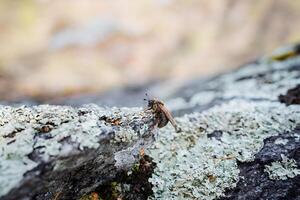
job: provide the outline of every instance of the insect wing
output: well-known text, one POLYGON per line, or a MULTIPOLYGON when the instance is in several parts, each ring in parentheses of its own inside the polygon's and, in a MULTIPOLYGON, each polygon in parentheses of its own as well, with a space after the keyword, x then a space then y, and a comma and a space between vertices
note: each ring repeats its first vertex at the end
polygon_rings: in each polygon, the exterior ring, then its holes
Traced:
POLYGON ((168 109, 163 105, 159 103, 157 105, 160 109, 165 115, 169 121, 170 121, 174 128, 178 127, 177 126, 175 121, 168 109))

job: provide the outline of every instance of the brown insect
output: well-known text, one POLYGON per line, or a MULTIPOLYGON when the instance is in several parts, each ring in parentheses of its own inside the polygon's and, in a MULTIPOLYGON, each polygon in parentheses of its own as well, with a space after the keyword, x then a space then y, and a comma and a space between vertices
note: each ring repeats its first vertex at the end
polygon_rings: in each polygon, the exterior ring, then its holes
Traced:
MULTIPOLYGON (((157 128, 161 128, 167 125, 169 121, 175 129, 176 132, 180 132, 181 131, 179 127, 177 125, 169 110, 166 108, 163 102, 155 99, 143 99, 147 101, 148 101, 148 109, 152 109, 156 116, 156 122, 155 124, 159 127, 157 128)), ((146 96, 148 96, 147 93, 146 96)))

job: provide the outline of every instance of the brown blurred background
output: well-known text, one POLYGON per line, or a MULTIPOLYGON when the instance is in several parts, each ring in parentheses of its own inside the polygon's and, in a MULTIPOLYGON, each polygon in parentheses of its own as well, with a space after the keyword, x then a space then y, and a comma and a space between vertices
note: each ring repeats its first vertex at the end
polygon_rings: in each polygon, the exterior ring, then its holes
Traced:
POLYGON ((0 100, 9 100, 28 97, 49 99, 74 94, 108 91, 113 88, 141 84, 156 80, 172 79, 179 82, 195 77, 211 75, 225 71, 244 63, 253 60, 257 57, 272 51, 275 47, 300 40, 300 1, 290 0, 266 0, 260 1, 246 0, 242 1, 234 0, 213 1, 199 0, 85 0, 0 0, 0 100))

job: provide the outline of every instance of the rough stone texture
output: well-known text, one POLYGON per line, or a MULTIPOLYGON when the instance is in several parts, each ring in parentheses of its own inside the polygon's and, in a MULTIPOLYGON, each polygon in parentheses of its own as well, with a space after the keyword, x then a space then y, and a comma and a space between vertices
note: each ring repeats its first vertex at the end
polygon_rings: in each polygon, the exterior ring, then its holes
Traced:
MULTIPOLYGON (((153 185, 154 195, 151 199, 215 199, 219 198, 236 199, 300 199, 299 182, 299 176, 294 175, 284 180, 272 180, 264 169, 275 161, 282 162, 282 155, 295 160, 297 164, 292 166, 295 171, 299 170, 299 131, 295 131, 299 125, 300 113, 300 107, 296 105, 286 106, 278 101, 280 95, 287 94, 290 89, 296 87, 300 82, 300 57, 293 53, 293 56, 278 60, 266 57, 251 63, 233 72, 204 80, 196 80, 180 89, 166 100, 167 105, 177 117, 176 121, 184 132, 175 133, 170 126, 161 131, 149 152, 158 165, 150 181, 153 185), (267 141, 279 135, 283 138, 277 138, 276 144, 269 147, 267 141), (272 159, 267 162, 262 162, 266 157, 272 155, 272 159)), ((278 175, 283 171, 277 171, 278 175)))
POLYGON ((288 105, 295 104, 300 104, 300 85, 297 85, 295 88, 289 89, 285 95, 280 95, 279 98, 280 102, 285 103, 288 105))
MULTIPOLYGON (((178 89, 167 89, 156 86, 156 90, 171 91, 177 91, 169 95, 165 95, 163 99, 176 118, 175 119, 182 131, 178 133, 169 125, 161 129, 149 147, 145 149, 147 155, 152 157, 157 166, 149 180, 152 185, 153 195, 148 199, 273 199, 300 199, 298 171, 300 167, 299 159, 300 121, 300 106, 293 101, 288 101, 289 106, 279 101, 281 96, 297 96, 296 88, 300 83, 300 57, 298 51, 293 52, 294 47, 280 49, 282 56, 276 52, 276 56, 264 57, 254 62, 248 64, 232 72, 211 78, 192 81, 178 89), (291 175, 286 169, 294 170, 291 175)), ((131 136, 137 131, 129 125, 126 130, 116 129, 116 136, 111 141, 123 141, 123 134, 131 136)), ((119 99, 113 102, 119 105, 127 104, 121 98, 127 93, 122 92, 106 97, 91 98, 100 103, 102 98, 109 103, 109 98, 119 99)), ((114 151, 113 167, 122 163, 129 154, 119 149, 114 151), (115 162, 116 157, 120 162, 115 162)), ((26 133, 25 129, 17 123, 9 123, 14 125, 13 131, 7 131, 5 137, 17 137, 19 132, 26 133)), ((84 167, 92 165, 88 162, 82 167, 70 176, 72 181, 83 174, 91 173, 84 167)), ((38 153, 31 153, 26 167, 34 165, 37 159, 44 158, 37 149, 38 153)), ((99 176, 95 173, 89 175, 89 179, 79 180, 87 185, 92 185, 99 176)), ((118 117, 100 117, 102 123, 109 123, 118 124, 118 117)), ((93 139, 79 137, 80 145, 94 145, 93 139)), ((132 96, 144 94, 149 86, 132 91, 132 96)), ((88 192, 83 185, 71 189, 83 193, 88 192)), ((69 122, 59 124, 60 135, 68 126, 69 122)), ((57 145, 51 142, 47 148, 46 155, 53 153, 51 149, 57 145)), ((103 115, 108 116, 107 112, 114 116, 114 109, 103 109, 103 115)), ((90 124, 84 131, 94 134, 94 130, 90 124)), ((110 143, 106 148, 123 148, 123 146, 114 145, 110 143)), ((143 123, 148 131, 141 131, 142 133, 149 132, 149 123, 143 123)), ((76 106, 81 105, 81 99, 73 101, 76 106)), ((133 115, 135 108, 126 110, 133 115)), ((39 127, 44 132, 48 132, 48 128, 39 127)), ((111 169, 107 166, 100 169, 103 171, 111 169)), ((70 100, 60 101, 69 104, 70 100)), ((134 136, 130 141, 136 141, 134 136)), ((72 143, 73 139, 65 142, 72 143)), ((153 94, 160 94, 154 90, 153 94)), ((73 116, 69 112, 66 116, 73 116)), ((89 158, 98 156, 94 154, 89 158)), ((125 99, 131 99, 127 95, 125 99)), ((147 199, 144 195, 141 199, 147 199)), ((8 125, 6 129, 11 130, 8 125)), ((54 129, 49 133, 53 134, 54 129)), ((138 118, 136 123, 140 123, 138 118)), ((96 145, 95 149, 100 149, 96 145)), ((107 183, 112 179, 107 179, 107 183)))
POLYGON ((114 179, 118 172, 131 169, 133 163, 138 160, 140 148, 145 148, 152 142, 155 129, 153 125, 153 116, 151 112, 146 112, 138 108, 125 109, 109 108, 104 108, 93 105, 88 105, 77 109, 65 106, 54 106, 43 105, 31 107, 18 107, 0 106, 0 200, 19 199, 39 199, 44 200, 57 198, 62 199, 77 199, 84 194, 92 191, 100 185, 105 184, 114 179))
POLYGON ((172 132, 171 127, 161 131, 150 151, 150 155, 154 157, 154 161, 158 164, 150 181, 154 186, 154 195, 155 199, 213 199, 224 196, 224 192, 231 188, 235 188, 241 177, 238 162, 248 162, 255 159, 255 154, 260 151, 263 146, 263 140, 269 137, 277 135, 284 131, 293 130, 296 125, 295 121, 300 119, 300 108, 295 106, 286 107, 279 103, 266 101, 264 100, 255 102, 244 100, 230 100, 229 102, 209 109, 201 113, 193 113, 176 119, 183 132, 179 133, 172 132), (222 131, 222 136, 214 134, 216 130, 222 131))
MULTIPOLYGON (((285 132, 275 136, 265 139, 264 143, 264 147, 255 156, 254 161, 245 163, 239 162, 238 164, 240 171, 240 176, 243 177, 238 183, 236 188, 227 192, 225 197, 220 199, 248 199, 252 200, 257 199, 271 199, 269 200, 278 199, 288 199, 290 200, 295 199, 299 199, 300 195, 300 174, 292 178, 288 178, 284 176, 280 179, 275 180, 269 176, 269 174, 265 171, 267 166, 271 165, 271 163, 278 162, 282 161, 281 155, 285 155, 287 158, 295 160, 298 166, 300 166, 300 143, 299 136, 300 132, 298 128, 296 130, 289 132, 285 132), (280 140, 287 140, 287 143, 283 144, 279 144, 275 142, 280 140)), ((286 171, 281 169, 273 172, 281 175, 286 171)))
MULTIPOLYGON (((100 199, 108 200, 113 199, 136 200, 146 200, 149 196, 153 195, 152 184, 148 180, 152 175, 154 169, 156 165, 152 161, 151 157, 144 155, 139 162, 135 164, 130 172, 123 172, 119 173, 116 179, 112 182, 106 185, 102 185, 95 190, 96 193, 99 194, 100 199)), ((85 200, 84 198, 79 200, 85 200)), ((91 199, 86 199, 89 200, 91 199)))

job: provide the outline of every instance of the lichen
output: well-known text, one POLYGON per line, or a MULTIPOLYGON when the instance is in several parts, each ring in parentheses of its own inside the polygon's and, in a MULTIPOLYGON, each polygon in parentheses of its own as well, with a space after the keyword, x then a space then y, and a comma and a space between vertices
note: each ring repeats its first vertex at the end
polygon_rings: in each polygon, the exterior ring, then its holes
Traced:
MULTIPOLYGON (((264 139, 295 128, 300 116, 300 107, 292 105, 287 107, 277 102, 278 96, 300 83, 300 70, 289 70, 300 63, 300 57, 295 56, 287 60, 279 61, 264 58, 235 71, 215 78, 207 83, 205 87, 194 90, 186 97, 178 97, 165 103, 172 111, 190 109, 199 106, 205 106, 217 100, 219 105, 210 106, 203 112, 197 112, 176 118, 178 124, 182 131, 177 134, 169 124, 156 135, 156 141, 146 153, 152 156, 158 165, 150 181, 153 185, 154 199, 213 199, 223 196, 225 190, 235 187, 240 178, 237 161, 242 162, 253 161, 255 154, 261 150, 264 139), (218 135, 214 134, 217 130, 218 135)), ((87 149, 96 149, 100 147, 102 139, 108 139, 111 146, 123 144, 127 147, 113 153, 116 167, 126 166, 131 168, 141 148, 150 143, 153 133, 149 138, 149 129, 154 126, 149 120, 151 113, 147 113, 138 108, 104 108, 93 105, 89 105, 79 108, 43 105, 34 107, 22 107, 16 108, 0 106, 0 196, 4 195, 17 186, 25 174, 37 166, 41 162, 49 162, 54 158, 67 156, 72 152, 83 151, 87 149)), ((283 157, 281 162, 275 162, 265 168, 271 179, 281 179, 292 178, 300 173, 294 160, 283 157)), ((54 170, 61 170, 65 167, 63 160, 59 160, 55 163, 54 170)), ((287 144, 287 140, 277 140, 276 144, 287 144)), ((79 158, 71 164, 81 163, 85 158, 79 158)), ((300 139, 299 135, 295 135, 296 140, 300 139)))
POLYGON ((221 105, 209 109, 202 113, 194 113, 175 119, 183 131, 179 133, 175 133, 170 126, 160 131, 149 153, 157 164, 154 174, 150 180, 153 185, 154 199, 214 199, 223 195, 224 190, 235 187, 239 177, 239 171, 237 167, 237 160, 243 162, 253 160, 256 153, 262 148, 264 139, 295 127, 294 121, 300 117, 300 108, 295 106, 288 107, 276 102, 264 101, 254 102, 235 99, 221 105), (220 138, 208 137, 208 135, 216 130, 222 131, 222 135, 220 138))
MULTIPOLYGON (((93 105, 89 105, 79 108, 74 108, 67 106, 59 106, 42 105, 31 107, 18 107, 0 106, 0 197, 6 194, 13 188, 17 187, 20 183, 25 173, 32 170, 42 162, 46 163, 56 159, 54 170, 61 170, 66 167, 64 161, 56 158, 61 156, 61 158, 85 151, 85 149, 96 149, 100 147, 102 140, 108 140, 112 146, 118 146, 118 151, 112 153, 126 152, 122 159, 115 156, 116 161, 119 165, 123 165, 122 161, 129 163, 124 161, 126 155, 133 156, 131 163, 135 161, 134 155, 138 154, 139 149, 152 140, 143 141, 149 134, 153 117, 150 113, 146 113, 140 108, 104 108, 93 105), (112 124, 100 119, 104 116, 111 118, 121 118, 120 124, 112 124), (122 145, 125 149, 121 149, 122 145)), ((72 162, 74 167, 84 162, 84 158, 78 158, 72 162)))
MULTIPOLYGON (((37 166, 37 164, 26 156, 27 154, 31 153, 33 149, 32 144, 33 140, 33 136, 29 128, 21 133, 16 135, 14 145, 7 145, 6 149, 5 147, 0 148, 0 197, 10 191, 10 189, 16 186, 23 178, 23 174, 37 166), (19 135, 22 134, 22 137, 19 135)), ((0 136, 0 142, 1 144, 5 143, 5 139, 0 136)))
POLYGON ((225 74, 205 83, 205 89, 193 91, 192 96, 187 98, 179 97, 166 101, 166 105, 173 111, 193 108, 195 106, 206 105, 214 100, 214 99, 229 100, 234 98, 258 100, 268 100, 272 101, 277 100, 279 95, 286 93, 287 90, 300 84, 300 70, 290 70, 288 69, 300 64, 300 56, 281 62, 277 61, 267 62, 263 58, 256 63, 249 64, 231 73, 225 74))
POLYGON ((297 164, 295 160, 293 159, 289 159, 285 156, 282 154, 281 156, 282 160, 281 162, 277 161, 276 162, 272 162, 271 165, 266 165, 264 171, 268 173, 270 179, 275 180, 285 180, 289 178, 293 178, 298 175, 300 175, 300 170, 297 166, 297 164))
POLYGON ((287 144, 289 140, 287 139, 277 138, 279 139, 276 139, 274 143, 277 144, 286 145, 287 144))
MULTIPOLYGON (((180 117, 175 119, 183 131, 177 134, 168 126, 160 131, 149 153, 158 165, 151 180, 154 186, 154 199, 213 199, 223 196, 225 189, 234 188, 240 178, 237 166, 237 161, 244 162, 253 160, 255 154, 261 150, 264 139, 295 128, 300 115, 300 108, 296 106, 287 107, 278 102, 278 96, 285 93, 289 89, 294 87, 300 83, 300 71, 295 68, 300 62, 300 56, 295 56, 288 59, 279 61, 263 58, 234 71, 214 78, 205 82, 194 82, 182 89, 177 94, 183 93, 183 96, 178 95, 166 102, 167 106, 180 117), (213 136, 215 131, 219 131, 218 137, 213 136), (184 116, 179 114, 195 112, 184 116)), ((277 143, 283 144, 289 141, 277 141, 277 143)), ((299 140, 299 135, 294 137, 299 140)))

